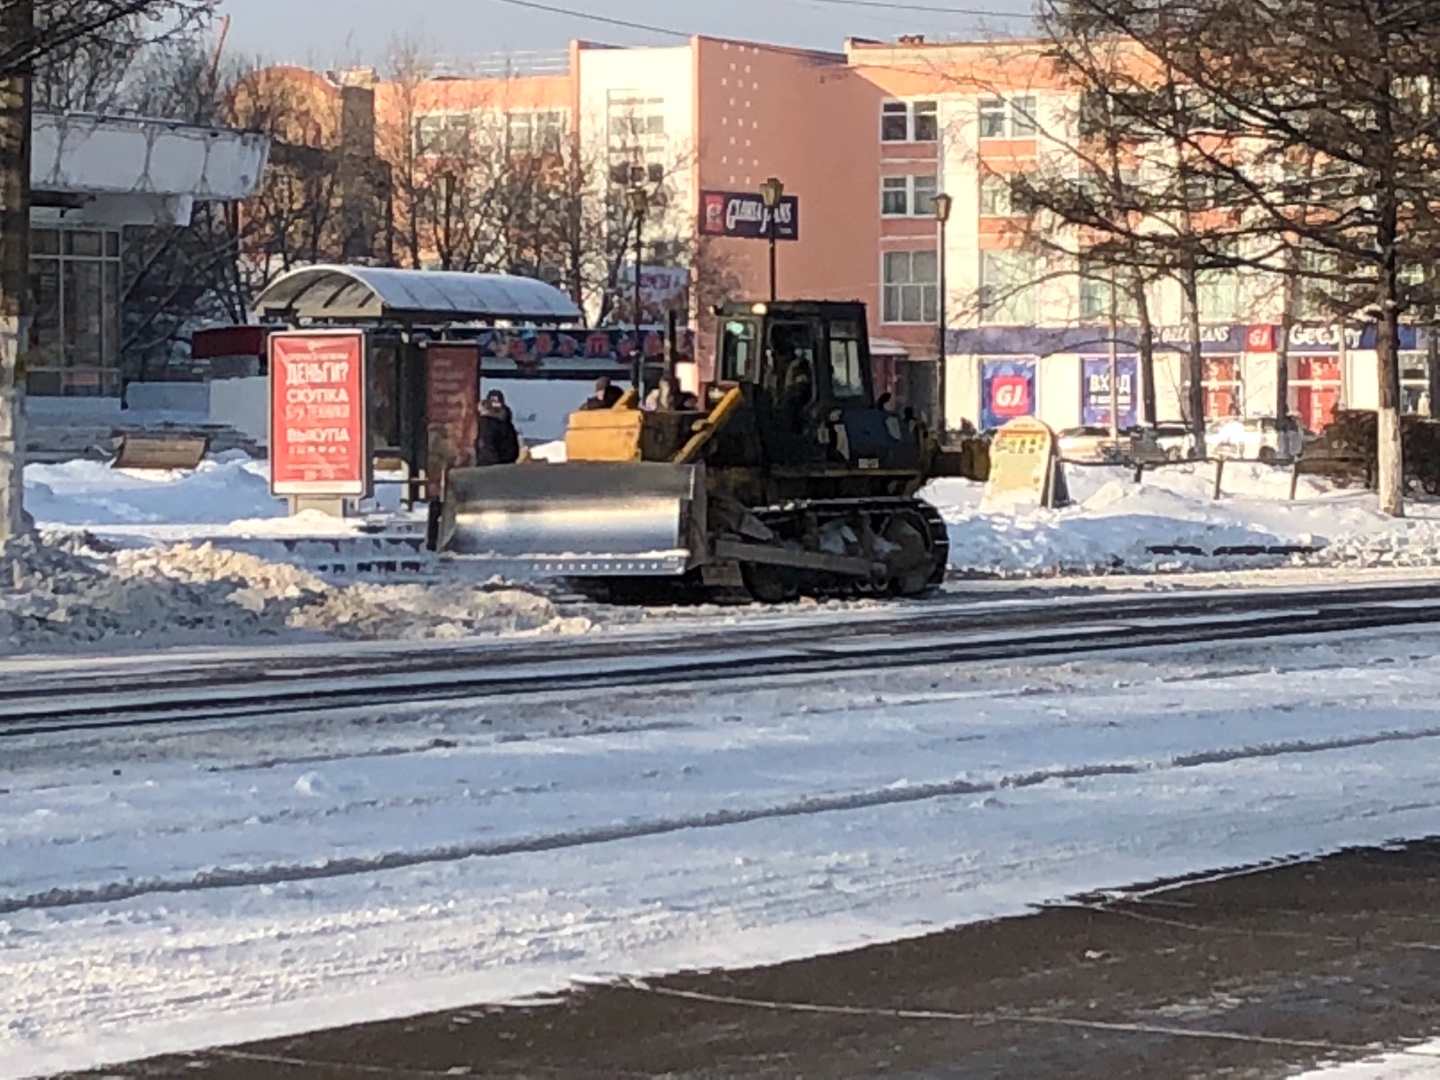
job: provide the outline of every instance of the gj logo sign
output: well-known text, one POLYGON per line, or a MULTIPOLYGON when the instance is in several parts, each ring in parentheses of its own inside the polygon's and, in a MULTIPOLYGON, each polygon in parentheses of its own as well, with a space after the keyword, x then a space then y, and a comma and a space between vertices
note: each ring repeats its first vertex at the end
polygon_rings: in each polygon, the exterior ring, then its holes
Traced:
POLYGON ((1016 376, 1006 376, 995 379, 992 383, 992 407, 997 416, 1010 417, 1026 415, 1029 411, 1029 386, 1024 378, 1016 376))
POLYGON ((1035 390, 1036 370, 1034 361, 1028 360, 983 361, 981 369, 982 390, 981 394, 980 425, 983 429, 997 428, 1009 420, 1022 416, 1033 415, 1035 408, 1035 390))

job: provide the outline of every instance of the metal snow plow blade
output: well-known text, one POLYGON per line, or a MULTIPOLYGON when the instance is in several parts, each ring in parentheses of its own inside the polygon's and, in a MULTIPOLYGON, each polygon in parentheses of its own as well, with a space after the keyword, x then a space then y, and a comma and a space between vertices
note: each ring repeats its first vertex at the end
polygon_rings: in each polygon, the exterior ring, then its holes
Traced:
POLYGON ((682 575, 692 564, 691 522, 703 513, 703 467, 662 463, 577 462, 560 465, 529 464, 461 469, 449 472, 446 491, 431 539, 434 550, 490 564, 501 574, 586 577, 682 575))

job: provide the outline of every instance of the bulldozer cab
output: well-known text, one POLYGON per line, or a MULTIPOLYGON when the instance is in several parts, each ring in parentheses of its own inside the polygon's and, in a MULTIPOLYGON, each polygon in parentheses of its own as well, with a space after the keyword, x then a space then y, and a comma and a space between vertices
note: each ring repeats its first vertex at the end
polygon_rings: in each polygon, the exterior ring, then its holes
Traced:
POLYGON ((802 467, 913 468, 919 462, 919 437, 895 414, 877 404, 874 393, 864 304, 856 302, 805 301, 722 305, 713 401, 739 386, 753 417, 753 429, 765 464, 802 467))

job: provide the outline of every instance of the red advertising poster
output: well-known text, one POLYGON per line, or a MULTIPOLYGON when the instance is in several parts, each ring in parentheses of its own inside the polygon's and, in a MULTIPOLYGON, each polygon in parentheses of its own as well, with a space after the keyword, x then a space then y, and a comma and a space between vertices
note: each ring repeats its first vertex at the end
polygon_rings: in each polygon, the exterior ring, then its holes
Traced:
POLYGON ((270 455, 272 492, 278 495, 366 496, 369 492, 370 475, 364 391, 365 338, 362 333, 313 331, 275 334, 270 337, 270 455))
POLYGON ((427 476, 437 483, 448 468, 473 464, 478 429, 478 400, 479 370, 477 345, 467 344, 431 344, 426 349, 427 476))

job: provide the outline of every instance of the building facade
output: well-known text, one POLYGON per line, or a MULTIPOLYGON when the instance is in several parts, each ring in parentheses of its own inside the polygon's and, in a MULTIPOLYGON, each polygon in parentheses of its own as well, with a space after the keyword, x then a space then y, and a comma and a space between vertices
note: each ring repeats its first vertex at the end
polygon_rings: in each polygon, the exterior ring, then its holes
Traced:
MULTIPOLYGON (((925 409, 943 351, 948 418, 990 426, 1014 415, 1033 414, 1060 428, 1096 421, 1109 410, 1108 297, 1096 279, 1025 242, 1009 199, 1008 175, 1054 163, 1078 137, 1079 98, 1046 62, 1041 42, 930 43, 912 36, 893 43, 851 39, 838 51, 805 50, 697 36, 674 48, 616 48, 576 41, 541 74, 520 70, 376 83, 376 116, 409 116, 414 144, 496 120, 529 145, 571 143, 601 150, 582 157, 616 206, 636 180, 657 190, 642 258, 649 268, 703 275, 721 265, 733 291, 754 299, 768 295, 768 251, 762 238, 709 237, 705 262, 694 257, 703 192, 755 193, 767 177, 777 177, 798 201, 799 239, 778 244, 778 295, 867 302, 881 380, 902 398, 925 409), (938 222, 933 199, 943 192, 951 205, 947 223, 938 222)), ((1281 292, 1275 283, 1236 271, 1205 275, 1199 299, 1208 417, 1276 415, 1281 292)), ((1374 404, 1374 328, 1325 326, 1311 314, 1290 330, 1287 409, 1309 427, 1322 426, 1337 407, 1374 404)), ((1185 316, 1178 282, 1151 287, 1148 307, 1156 329, 1155 394, 1159 421, 1181 418, 1185 316)), ((1140 395, 1137 333, 1121 312, 1117 365, 1122 421, 1133 415, 1140 395)), ((1425 337, 1411 330, 1402 344, 1406 405, 1418 408, 1425 379, 1425 337)), ((692 316, 702 314, 694 290, 685 301, 692 316)), ((709 355, 701 333, 702 376, 709 355)))

